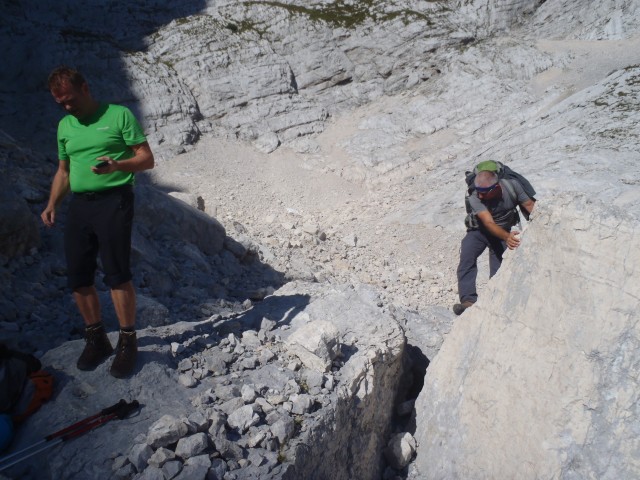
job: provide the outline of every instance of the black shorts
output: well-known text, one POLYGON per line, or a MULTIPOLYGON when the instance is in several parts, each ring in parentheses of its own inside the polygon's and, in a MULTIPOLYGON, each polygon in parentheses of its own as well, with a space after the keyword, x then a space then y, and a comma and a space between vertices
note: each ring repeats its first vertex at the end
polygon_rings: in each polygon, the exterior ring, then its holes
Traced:
POLYGON ((127 185, 101 192, 91 193, 74 193, 71 200, 65 228, 65 252, 67 263, 68 285, 73 289, 94 285, 98 253, 100 254, 105 284, 112 288, 131 280, 130 259, 132 226, 134 210, 134 196, 132 186, 127 185))

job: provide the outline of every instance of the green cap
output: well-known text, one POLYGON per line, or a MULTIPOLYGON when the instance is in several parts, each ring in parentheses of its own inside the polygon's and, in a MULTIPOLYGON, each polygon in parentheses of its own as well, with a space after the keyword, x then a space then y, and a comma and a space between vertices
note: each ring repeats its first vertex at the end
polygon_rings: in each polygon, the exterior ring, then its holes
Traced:
POLYGON ((488 160, 478 163, 475 170, 478 172, 485 171, 496 172, 499 170, 497 162, 493 160, 488 160))

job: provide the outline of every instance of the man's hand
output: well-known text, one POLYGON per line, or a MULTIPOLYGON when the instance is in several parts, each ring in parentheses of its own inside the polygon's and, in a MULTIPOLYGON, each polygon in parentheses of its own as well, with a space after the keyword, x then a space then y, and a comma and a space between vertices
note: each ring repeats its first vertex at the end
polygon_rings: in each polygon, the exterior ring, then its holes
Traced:
POLYGON ((97 158, 98 164, 91 167, 93 173, 101 175, 111 173, 117 170, 117 163, 111 158, 106 156, 102 156, 97 158))
POLYGON ((55 212, 56 207, 57 207, 68 192, 70 187, 69 178, 69 162, 67 161, 59 160, 58 169, 54 177, 52 184, 50 196, 47 206, 40 216, 46 226, 50 227, 54 226, 56 213, 55 212))
POLYGON ((41 220, 42 218, 44 224, 48 227, 50 227, 54 226, 55 222, 55 207, 53 206, 48 205, 42 213, 41 216, 41 220))
POLYGON ((520 233, 519 231, 514 230, 508 233, 510 234, 506 240, 507 247, 512 250, 518 247, 520 243, 520 239, 518 237, 520 233))
POLYGON ((96 173, 103 174, 118 171, 130 173, 137 173, 154 167, 154 157, 147 142, 141 144, 130 146, 134 153, 134 156, 128 159, 124 160, 123 159, 116 161, 108 157, 99 157, 96 161, 109 161, 109 166, 96 171, 95 166, 91 169, 96 173))

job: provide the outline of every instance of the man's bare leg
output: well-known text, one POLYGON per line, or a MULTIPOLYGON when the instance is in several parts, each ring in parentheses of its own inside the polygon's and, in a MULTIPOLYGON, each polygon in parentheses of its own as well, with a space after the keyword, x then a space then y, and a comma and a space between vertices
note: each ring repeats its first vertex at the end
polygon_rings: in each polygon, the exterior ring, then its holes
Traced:
POLYGON ((91 286, 87 287, 79 287, 73 291, 73 296, 79 311, 84 321, 86 326, 94 325, 101 321, 101 316, 99 298, 95 286, 91 286))
POLYGON ((120 326, 120 330, 118 344, 116 348, 116 355, 110 370, 111 375, 117 378, 124 378, 133 373, 135 367, 137 354, 137 339, 135 329, 136 297, 132 282, 128 281, 111 289, 111 294, 113 303, 120 326))
POLYGON ((111 295, 118 320, 121 328, 133 328, 135 325, 136 301, 136 294, 132 282, 127 282, 112 288, 111 295))
POLYGON ((81 370, 93 370, 105 359, 114 352, 101 321, 101 316, 99 298, 95 286, 74 288, 73 295, 79 311, 85 323, 85 347, 77 362, 77 367, 81 370))

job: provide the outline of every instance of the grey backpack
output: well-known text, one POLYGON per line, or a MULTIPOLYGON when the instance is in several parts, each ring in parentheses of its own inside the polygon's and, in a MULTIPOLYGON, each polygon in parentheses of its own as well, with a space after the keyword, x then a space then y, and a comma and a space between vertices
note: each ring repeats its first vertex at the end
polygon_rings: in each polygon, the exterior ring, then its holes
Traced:
MULTIPOLYGON (((536 193, 530 182, 522 175, 516 172, 501 162, 489 160, 481 163, 493 162, 501 185, 507 192, 514 204, 518 205, 518 199, 512 181, 515 180, 519 182, 528 196, 534 201, 536 193)), ((465 225, 468 230, 474 230, 479 228, 479 223, 476 216, 472 211, 469 201, 469 197, 475 190, 474 179, 479 170, 477 165, 473 170, 465 172, 465 180, 467 184, 467 188, 465 196, 465 206, 467 214, 465 218, 465 225)), ((513 223, 519 223, 519 216, 518 209, 527 221, 529 218, 529 214, 526 210, 516 208, 508 215, 515 215, 517 219, 513 223)))

